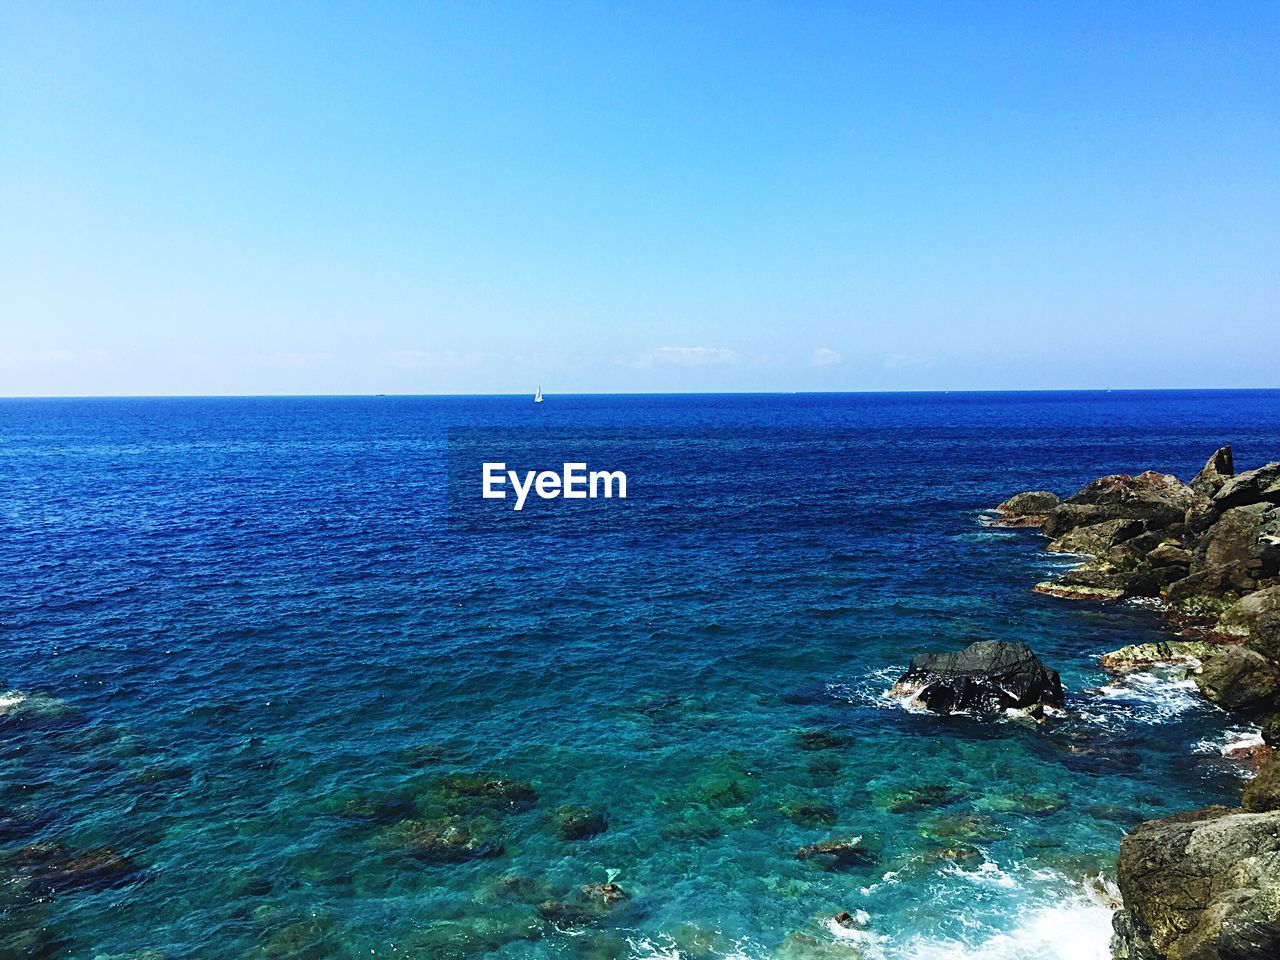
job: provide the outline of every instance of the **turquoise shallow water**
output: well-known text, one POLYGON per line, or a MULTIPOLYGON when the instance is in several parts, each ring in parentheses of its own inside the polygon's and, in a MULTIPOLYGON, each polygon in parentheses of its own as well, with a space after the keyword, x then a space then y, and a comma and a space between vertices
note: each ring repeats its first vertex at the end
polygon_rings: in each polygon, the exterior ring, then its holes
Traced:
POLYGON ((0 842, 4 874, 0 956, 145 957, 1090 957, 1106 955, 1107 883, 1120 836, 1137 820, 1237 796, 1240 773, 1214 746, 1241 732, 1173 679, 1105 686, 1099 653, 1161 636, 1156 615, 1139 605, 1077 605, 1032 594, 1028 587, 1067 560, 1043 553, 1035 535, 983 527, 980 510, 1027 486, 1070 491, 1100 473, 1158 468, 1188 476, 1226 439, 1244 465, 1280 458, 1280 392, 1222 393, 548 398, 536 428, 564 426, 571 437, 641 436, 643 449, 615 448, 633 472, 628 512, 594 513, 592 523, 474 520, 446 495, 452 427, 490 430, 508 446, 531 426, 528 398, 0 401, 1 553, 0 842), (912 655, 988 637, 1026 642, 1064 675, 1071 716, 1039 727, 909 714, 882 695, 912 655), (29 846, 57 843, 68 857, 108 848, 129 859, 73 882, 40 884, 29 846), (800 846, 857 837, 865 855, 842 868, 794 856, 800 846), (563 838, 555 814, 571 803, 603 814, 608 829, 583 839, 563 838), (630 896, 606 908, 584 898, 580 887, 614 879, 630 896), (851 930, 827 922, 840 909, 858 917, 851 930))

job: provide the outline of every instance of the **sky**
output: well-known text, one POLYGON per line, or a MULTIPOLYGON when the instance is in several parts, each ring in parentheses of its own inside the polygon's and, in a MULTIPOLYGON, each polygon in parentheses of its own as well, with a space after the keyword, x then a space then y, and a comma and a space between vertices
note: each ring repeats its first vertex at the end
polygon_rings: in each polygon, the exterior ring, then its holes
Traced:
POLYGON ((1280 4, 1250 3, 799 2, 137 3, 3 0, 0 4, 0 395, 456 393, 858 390, 1280 387, 1280 4))

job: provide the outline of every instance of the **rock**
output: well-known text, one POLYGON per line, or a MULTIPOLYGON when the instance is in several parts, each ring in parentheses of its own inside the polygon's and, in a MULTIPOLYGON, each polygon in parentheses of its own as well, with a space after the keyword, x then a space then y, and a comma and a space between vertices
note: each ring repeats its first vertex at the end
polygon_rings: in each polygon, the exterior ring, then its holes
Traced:
POLYGON ((1060 499, 1056 494, 1049 491, 1030 491, 1017 494, 1000 504, 996 509, 1000 515, 992 525, 1003 527, 1037 527, 1042 525, 1051 513, 1060 504, 1060 499))
POLYGON ((1122 841, 1118 875, 1124 906, 1115 916, 1112 956, 1158 960, 1274 960, 1280 952, 1280 812, 1252 813, 1221 807, 1211 807, 1141 824, 1122 841))
POLYGON ((809 933, 799 932, 789 933, 770 955, 775 960, 862 960, 863 954, 855 947, 849 945, 847 941, 839 941, 829 938, 820 939, 809 933))
POLYGON ((1106 512, 1099 506, 1087 504, 1063 502, 1059 504, 1042 524, 1042 532, 1052 539, 1059 538, 1076 527, 1098 523, 1108 519, 1106 512))
POLYGON ((1261 734, 1265 743, 1274 748, 1280 748, 1280 712, 1268 713, 1257 718, 1257 722, 1261 730, 1261 734))
POLYGON ((1231 447, 1228 443, 1211 455, 1203 468, 1192 480, 1189 485, 1193 491, 1200 495, 1212 498, 1234 475, 1234 465, 1231 447))
POLYGON ((1252 713, 1274 709, 1277 705, 1277 695, 1280 691, 1280 667, 1254 651, 1238 646, 1224 645, 1221 651, 1207 661, 1195 678, 1198 687, 1206 697, 1231 712, 1252 713))
POLYGON ((833 825, 837 819, 837 811, 833 806, 816 802, 787 803, 780 806, 780 812, 789 819, 798 824, 809 824, 833 825))
POLYGON ((1189 567, 1192 561, 1192 552, 1174 541, 1164 541, 1147 554, 1147 559, 1154 565, 1164 565, 1189 567))
POLYGON ((1144 532, 1145 527, 1142 521, 1117 519, 1073 528, 1062 536, 1048 545, 1048 551, 1086 554, 1098 557, 1105 557, 1113 547, 1122 542, 1133 538, 1144 532))
POLYGON ((1170 641, 1130 645, 1103 655, 1100 660, 1102 668, 1115 672, 1142 670, 1157 666, 1197 666, 1223 649, 1223 645, 1200 641, 1170 641))
POLYGON ((913 659, 910 666, 891 691, 891 695, 908 696, 931 711, 945 713, 961 710, 991 712, 1015 709, 1042 712, 1044 706, 1060 706, 1063 701, 1063 691, 1058 673, 1046 667, 1025 644, 994 641, 978 641, 961 652, 919 655, 913 659))
POLYGON ((621 886, 613 882, 592 883, 581 888, 584 897, 590 901, 606 904, 612 904, 625 899, 629 896, 621 886))
POLYGON ((379 845, 385 849, 403 850, 417 859, 430 863, 458 863, 470 860, 500 856, 503 852, 503 845, 492 836, 492 831, 485 822, 467 821, 457 815, 429 820, 405 820, 383 831, 378 838, 379 845))
POLYGON ((795 859, 802 861, 811 861, 826 870, 837 871, 858 867, 874 865, 878 860, 878 856, 861 844, 861 837, 847 840, 830 839, 816 844, 803 846, 795 851, 795 859))
POLYGON ((1280 462, 1272 462, 1264 466, 1240 474, 1227 481, 1212 498, 1212 507, 1220 512, 1234 507, 1258 503, 1265 501, 1275 504, 1280 504, 1280 462))
POLYGON ((524 810, 532 806, 538 797, 532 785, 524 781, 473 773, 455 773, 442 778, 435 783, 434 788, 422 800, 427 805, 438 802, 455 811, 483 808, 498 810, 524 810))
POLYGON ((572 925, 581 925, 595 923, 603 919, 620 903, 628 898, 626 891, 618 884, 611 882, 589 884, 581 887, 569 898, 562 900, 547 900, 537 905, 537 912, 546 920, 557 923, 572 925))
POLYGON ((1220 618, 1217 628, 1224 632, 1246 635, 1245 646, 1273 660, 1280 660, 1280 584, 1245 595, 1220 618))
POLYGON ((555 827, 560 836, 566 840, 583 840, 605 832, 608 826, 607 821, 603 814, 581 806, 567 805, 558 808, 554 816, 555 827))
POLYGON ((1108 591, 1117 591, 1123 596, 1155 596, 1160 590, 1152 569, 1140 555, 1124 556, 1118 553, 1121 548, 1114 548, 1107 559, 1093 559, 1067 571, 1056 580, 1051 582, 1059 587, 1072 589, 1082 587, 1108 591))
POLYGON ((999 813, 1017 813, 1030 816, 1046 816, 1065 808, 1069 799, 1063 794, 1050 791, 1028 792, 1016 791, 989 794, 980 798, 974 805, 978 809, 999 813))
POLYGON ((1057 581, 1043 581, 1036 584, 1033 588, 1035 592, 1059 598, 1076 600, 1113 601, 1123 599, 1126 595, 1125 589, 1115 587, 1102 587, 1079 584, 1068 584, 1057 581))
POLYGON ((1239 763, 1247 769, 1252 769, 1255 775, 1267 761, 1275 754, 1275 750, 1264 742, 1245 742, 1227 746, 1222 749, 1223 758, 1239 763))
POLYGON ((106 848, 77 851, 59 844, 41 843, 22 848, 12 859, 9 866, 15 876, 25 882, 25 887, 29 892, 42 897, 73 891, 96 891, 119 888, 141 878, 143 872, 131 859, 106 848))
POLYGON ((1254 779, 1246 785, 1243 797, 1243 810, 1256 813, 1280 811, 1280 754, 1272 752, 1268 759, 1263 763, 1254 779))
POLYGON ((1257 588, 1259 578, 1274 576, 1280 569, 1280 547, 1271 541, 1280 536, 1280 509, 1264 503, 1258 503, 1226 509, 1207 532, 1194 551, 1191 574, 1219 571, 1219 581, 1231 587, 1248 591, 1257 588))
POLYGON ((801 750, 817 751, 838 748, 846 745, 850 742, 847 737, 822 729, 803 730, 796 734, 797 745, 801 750))
POLYGON ((945 784, 924 784, 906 789, 893 791, 879 799, 879 805, 893 813, 902 813, 948 806, 961 798, 962 794, 952 786, 945 784))
POLYGON ((1225 584, 1220 570, 1214 570, 1191 574, 1162 588, 1160 592, 1167 614, 1175 618, 1192 622, 1210 624, 1215 623, 1239 598, 1239 593, 1230 590, 1225 584))
POLYGON ((1196 499, 1192 490, 1173 476, 1149 471, 1136 476, 1110 475, 1091 482, 1064 502, 1051 517, 1054 527, 1065 524, 1055 536, 1083 523, 1120 519, 1147 521, 1148 529, 1161 529, 1182 523, 1196 499), (1094 508, 1090 510, 1071 510, 1079 507, 1094 508), (1091 514, 1097 520, 1087 520, 1091 514))

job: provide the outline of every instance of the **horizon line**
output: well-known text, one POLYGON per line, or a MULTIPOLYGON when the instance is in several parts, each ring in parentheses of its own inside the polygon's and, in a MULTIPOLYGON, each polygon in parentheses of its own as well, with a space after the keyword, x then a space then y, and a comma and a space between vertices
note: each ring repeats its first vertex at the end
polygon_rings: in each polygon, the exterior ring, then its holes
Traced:
MULTIPOLYGON (((772 390, 626 391, 571 391, 543 394, 547 397, 665 397, 713 396, 846 396, 993 394, 1131 393, 1259 393, 1280 391, 1280 386, 1264 387, 1082 387, 948 388, 884 390, 772 390)), ((0 394, 0 400, 102 400, 265 399, 484 398, 518 398, 533 395, 525 391, 508 393, 472 392, 412 393, 351 392, 335 393, 293 393, 91 394, 0 394)))

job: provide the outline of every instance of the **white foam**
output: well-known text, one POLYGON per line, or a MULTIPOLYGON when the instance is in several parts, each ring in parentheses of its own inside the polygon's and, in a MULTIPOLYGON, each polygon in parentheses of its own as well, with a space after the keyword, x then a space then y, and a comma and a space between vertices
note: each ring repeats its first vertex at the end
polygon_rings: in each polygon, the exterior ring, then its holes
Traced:
POLYGON ((44 694, 28 694, 18 690, 8 690, 0 694, 0 717, 21 715, 54 716, 66 710, 64 702, 44 694))
POLYGON ((953 863, 947 865, 944 872, 949 873, 976 884, 1007 889, 1016 889, 1019 885, 1012 875, 1006 872, 994 861, 985 861, 973 870, 966 870, 953 863))
POLYGON ((895 959, 910 960, 1021 960, 1109 960, 1113 912, 1118 902, 1118 891, 1110 881, 1101 880, 1096 884, 1089 884, 1055 901, 1037 904, 1024 911, 1013 929, 1002 932, 981 931, 972 941, 955 939, 937 940, 914 938, 889 955, 895 959))
POLYGON ((905 671, 905 667, 887 667, 870 673, 860 680, 849 683, 829 682, 826 688, 830 695, 856 705, 900 709, 913 713, 929 713, 927 709, 915 700, 915 694, 891 695, 890 691, 905 671))
POLYGON ((1260 746, 1264 744, 1260 728, 1253 724, 1242 724, 1229 727, 1221 731, 1216 735, 1202 739, 1193 746, 1193 752, 1201 754, 1215 754, 1221 756, 1229 756, 1233 751, 1260 746))
POLYGON ((27 696, 19 691, 13 690, 0 694, 0 715, 7 714, 13 712, 27 700, 27 696))
MULTIPOLYGON (((668 935, 662 934, 656 940, 644 937, 626 938, 631 951, 629 960, 687 960, 688 955, 680 950, 676 942, 668 935)), ((745 941, 736 943, 727 953, 722 955, 724 960, 763 960, 768 954, 757 946, 745 941)))
POLYGON ((1077 712, 1085 719, 1105 725, 1123 724, 1134 721, 1152 723, 1164 722, 1188 711, 1205 707, 1207 703, 1199 694, 1195 682, 1186 675, 1186 670, 1137 672, 1124 675, 1097 689, 1100 698, 1091 705, 1082 708, 1077 712))

